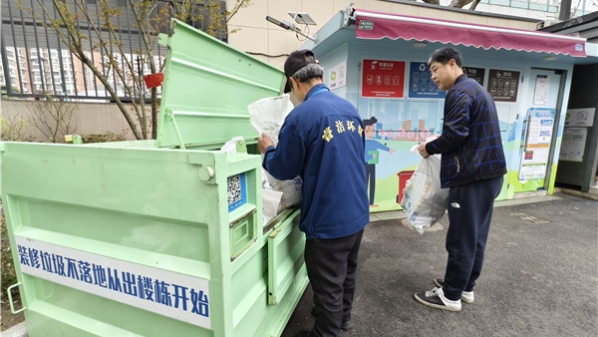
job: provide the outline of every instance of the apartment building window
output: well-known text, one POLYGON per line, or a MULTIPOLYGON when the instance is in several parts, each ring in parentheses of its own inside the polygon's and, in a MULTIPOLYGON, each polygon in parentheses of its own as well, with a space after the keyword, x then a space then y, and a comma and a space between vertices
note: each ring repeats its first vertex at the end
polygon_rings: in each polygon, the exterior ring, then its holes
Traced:
POLYGON ((558 13, 558 5, 555 0, 482 0, 481 2, 493 5, 504 6, 513 8, 517 8, 548 12, 554 13, 558 13))

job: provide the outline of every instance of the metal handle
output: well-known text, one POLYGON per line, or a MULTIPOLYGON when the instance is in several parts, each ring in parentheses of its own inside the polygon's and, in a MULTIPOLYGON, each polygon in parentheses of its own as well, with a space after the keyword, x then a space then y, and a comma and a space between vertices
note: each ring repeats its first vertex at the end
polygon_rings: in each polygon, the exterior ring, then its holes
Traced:
POLYGON ((14 310, 14 306, 11 291, 11 289, 20 285, 22 284, 20 282, 11 286, 7 289, 8 299, 9 297, 9 302, 12 314, 17 314, 25 310, 26 308, 24 305, 20 310, 16 311, 14 310))

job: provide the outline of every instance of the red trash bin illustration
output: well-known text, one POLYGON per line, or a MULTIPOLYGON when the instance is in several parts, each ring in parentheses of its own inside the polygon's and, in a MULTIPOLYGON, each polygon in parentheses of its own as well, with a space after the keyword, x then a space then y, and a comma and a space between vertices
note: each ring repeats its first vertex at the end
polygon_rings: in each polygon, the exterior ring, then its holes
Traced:
POLYGON ((403 198, 404 194, 404 189, 406 186, 407 182, 412 176, 415 171, 413 170, 405 170, 407 171, 402 171, 397 174, 399 182, 398 183, 398 188, 397 203, 400 204, 400 202, 403 198))

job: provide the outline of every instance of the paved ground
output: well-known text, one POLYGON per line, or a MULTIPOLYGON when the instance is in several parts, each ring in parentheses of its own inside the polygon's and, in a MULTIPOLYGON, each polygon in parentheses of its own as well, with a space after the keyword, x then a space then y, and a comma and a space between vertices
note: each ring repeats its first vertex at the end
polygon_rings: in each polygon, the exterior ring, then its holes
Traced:
MULTIPOLYGON (((538 336, 542 337, 563 336, 585 337, 598 335, 598 202, 564 194, 558 194, 559 200, 495 208, 493 222, 487 248, 485 266, 475 291, 475 304, 463 304, 463 311, 456 313, 425 307, 414 300, 413 293, 433 288, 432 279, 443 275, 447 256, 444 243, 448 221, 446 217, 440 221, 444 228, 435 232, 427 232, 421 236, 402 225, 398 219, 382 220, 371 223, 366 229, 362 245, 358 270, 358 285, 353 313, 354 329, 340 334, 347 337, 396 336, 421 337, 442 336, 538 336)), ((308 287, 281 337, 292 337, 301 329, 310 329, 314 321, 309 313, 312 307, 312 290, 308 287)))

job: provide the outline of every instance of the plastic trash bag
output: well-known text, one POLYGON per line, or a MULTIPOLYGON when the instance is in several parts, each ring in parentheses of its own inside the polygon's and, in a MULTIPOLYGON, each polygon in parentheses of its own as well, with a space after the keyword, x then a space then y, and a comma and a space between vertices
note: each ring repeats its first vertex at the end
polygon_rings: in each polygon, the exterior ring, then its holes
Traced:
POLYGON ((230 154, 235 153, 236 153, 236 145, 238 141, 244 141, 244 138, 241 136, 237 136, 226 142, 221 148, 221 150, 226 152, 230 154))
MULTIPOLYGON (((423 158, 410 180, 408 181, 404 190, 404 196, 401 205, 407 213, 407 219, 409 223, 418 233, 423 234, 424 228, 430 226, 443 216, 446 211, 449 189, 442 189, 440 179, 440 155, 432 155, 427 158, 423 158)), ((417 145, 410 150, 417 153, 417 145)))
POLYGON ((273 218, 277 215, 281 199, 283 192, 275 191, 269 188, 262 190, 263 212, 263 225, 265 225, 273 218))
MULTIPOLYGON (((283 95, 275 97, 265 98, 250 104, 248 107, 250 118, 250 123, 259 134, 264 134, 270 137, 275 145, 278 143, 278 135, 286 117, 294 107, 290 100, 288 93, 283 95)), ((283 192, 278 209, 278 212, 297 204, 301 202, 302 179, 298 176, 291 180, 279 181, 266 172, 266 177, 271 188, 275 191, 283 192)))

